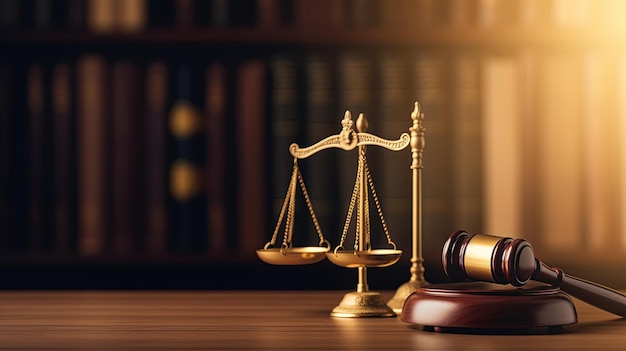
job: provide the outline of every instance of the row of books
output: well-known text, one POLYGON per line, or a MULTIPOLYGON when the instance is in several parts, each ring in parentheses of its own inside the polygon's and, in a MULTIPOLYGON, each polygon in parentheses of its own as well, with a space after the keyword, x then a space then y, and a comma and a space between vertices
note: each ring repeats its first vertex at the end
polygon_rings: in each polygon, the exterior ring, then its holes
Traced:
MULTIPOLYGON (((439 230, 434 225, 448 225, 445 213, 452 202, 449 186, 451 144, 446 135, 450 130, 448 59, 431 54, 403 55, 399 53, 369 54, 362 52, 338 54, 286 52, 268 57, 235 60, 106 58, 98 53, 88 53, 58 61, 0 61, 1 137, 2 197, 0 221, 2 225, 2 250, 6 252, 40 252, 87 255, 131 255, 137 253, 237 253, 249 256, 269 240, 286 192, 293 163, 288 147, 293 141, 306 146, 339 132, 345 110, 367 114, 371 132, 387 139, 396 139, 411 126, 410 114, 417 96, 427 117, 428 143, 425 203, 433 232, 447 233, 449 229, 439 230)), ((323 229, 334 246, 338 241, 356 176, 356 153, 334 150, 299 161, 310 196, 323 229)), ((394 240, 407 251, 410 246, 410 150, 389 155, 370 147, 372 176, 394 240)), ((456 87, 459 102, 475 105, 477 64, 459 64, 469 81, 456 87)), ((318 244, 305 206, 299 205, 296 243, 318 244)), ((468 124, 476 117, 477 108, 469 105, 462 110, 468 124)))
POLYGON ((263 1, 249 0, 77 0, 1 0, 0 5, 0 28, 12 30, 65 30, 82 31, 86 30, 96 33, 129 33, 141 31, 147 28, 165 28, 197 26, 218 28, 228 26, 236 27, 257 25, 259 8, 263 1))
MULTIPOLYGON (((500 235, 525 236, 543 248, 579 250, 585 246, 599 252, 613 246, 626 247, 626 223, 620 215, 626 207, 623 93, 626 89, 626 57, 610 52, 491 54, 421 52, 413 54, 389 51, 384 53, 346 52, 334 55, 321 52, 285 52, 270 56, 236 60, 202 59, 107 59, 96 53, 81 55, 74 60, 50 62, 0 61, 0 168, 0 215, 2 250, 10 252, 52 252, 91 255, 110 254, 129 255, 137 252, 217 254, 231 252, 248 256, 270 240, 286 192, 294 160, 288 152, 289 144, 310 145, 339 131, 345 110, 367 115, 370 133, 392 140, 408 130, 414 100, 419 102, 425 115, 426 143, 423 175, 424 244, 426 252, 439 252, 448 234, 457 228, 500 235)), ((323 231, 334 247, 339 241, 355 179, 356 153, 337 150, 327 150, 298 162, 323 231)), ((372 176, 390 232, 398 247, 409 252, 411 220, 410 151, 390 152, 371 147, 367 150, 372 176)), ((299 204, 294 244, 315 245, 318 240, 304 205, 299 204)), ((372 225, 372 241, 384 238, 378 226, 372 225)))
POLYGON ((398 0, 391 1, 375 0, 25 0, 1 0, 0 5, 0 27, 5 29, 30 30, 64 29, 69 30, 87 30, 97 33, 122 32, 139 32, 149 28, 234 27, 252 27, 274 28, 287 27, 312 28, 393 28, 446 27, 490 27, 499 28, 515 26, 525 27, 536 26, 581 27, 620 27, 624 4, 618 0, 398 0))

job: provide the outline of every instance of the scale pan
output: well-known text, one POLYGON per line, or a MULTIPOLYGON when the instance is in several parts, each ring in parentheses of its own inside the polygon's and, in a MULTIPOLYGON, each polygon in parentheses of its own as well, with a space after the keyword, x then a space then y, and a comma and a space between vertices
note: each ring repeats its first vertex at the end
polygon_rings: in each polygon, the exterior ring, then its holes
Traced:
POLYGON ((347 251, 327 252, 326 255, 331 262, 339 266, 350 268, 363 267, 384 267, 392 265, 398 261, 402 252, 401 250, 387 249, 374 249, 376 250, 358 251, 347 251))
POLYGON ((327 247, 320 247, 313 246, 309 247, 295 247, 287 249, 276 248, 260 249, 256 250, 257 254, 261 260, 269 264, 280 265, 298 265, 311 264, 319 262, 325 258, 325 254, 330 249, 327 247))

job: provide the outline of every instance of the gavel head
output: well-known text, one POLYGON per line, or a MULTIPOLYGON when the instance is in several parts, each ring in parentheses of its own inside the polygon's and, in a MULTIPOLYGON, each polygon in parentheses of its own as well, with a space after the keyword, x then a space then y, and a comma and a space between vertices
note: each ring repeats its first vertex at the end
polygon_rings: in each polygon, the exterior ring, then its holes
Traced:
POLYGON ((525 240, 479 234, 469 235, 466 231, 459 230, 451 234, 444 246, 442 256, 442 262, 445 273, 450 278, 456 281, 461 281, 467 278, 478 280, 518 286, 523 285, 532 278, 539 264, 534 255, 531 245, 525 240))

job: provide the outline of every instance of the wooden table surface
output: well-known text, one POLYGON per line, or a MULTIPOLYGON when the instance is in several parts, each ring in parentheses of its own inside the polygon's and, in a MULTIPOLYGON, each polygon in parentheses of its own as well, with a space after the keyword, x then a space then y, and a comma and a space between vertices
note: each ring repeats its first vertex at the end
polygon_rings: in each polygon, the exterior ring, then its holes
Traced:
MULTIPOLYGON (((343 297, 345 291, 193 291, 189 292, 137 291, 126 292, 114 291, 5 291, 0 293, 0 350, 307 350, 567 350, 626 350, 626 320, 575 300, 579 319, 577 324, 566 326, 560 334, 502 335, 475 335, 429 332, 413 327, 397 318, 331 318, 328 313, 343 297)), ((392 292, 382 292, 385 298, 390 297, 392 292)))

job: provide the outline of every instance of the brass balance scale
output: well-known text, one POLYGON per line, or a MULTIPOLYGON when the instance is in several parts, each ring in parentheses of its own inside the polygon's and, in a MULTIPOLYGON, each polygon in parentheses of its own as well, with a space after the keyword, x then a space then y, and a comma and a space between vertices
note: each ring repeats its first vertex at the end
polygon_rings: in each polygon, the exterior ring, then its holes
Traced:
POLYGON ((422 124, 423 116, 416 101, 411 117, 413 124, 409 129, 410 133, 402 133, 398 140, 389 140, 367 133, 368 123, 364 115, 360 114, 356 121, 357 133, 354 129, 350 111, 346 111, 342 122, 342 129, 339 134, 330 136, 308 147, 301 148, 296 144, 291 144, 289 150, 294 159, 291 178, 272 238, 262 249, 257 250, 258 257, 266 263, 277 265, 297 265, 317 263, 326 258, 338 266, 358 269, 358 281, 356 291, 347 293, 339 304, 331 312, 332 317, 392 317, 401 312, 404 302, 409 295, 425 284, 421 244, 422 218, 421 183, 422 157, 425 144, 424 133, 425 129, 422 124), (393 151, 401 151, 411 144, 412 162, 410 167, 412 171, 412 240, 411 277, 409 281, 398 288, 393 298, 386 304, 379 292, 369 291, 367 280, 367 268, 391 266, 398 261, 402 253, 396 246, 389 233, 367 163, 366 152, 366 145, 378 146, 393 151), (348 211, 339 244, 331 252, 331 245, 324 237, 298 166, 298 159, 304 159, 328 148, 338 148, 347 151, 357 149, 359 153, 356 178, 349 205, 348 211), (292 243, 295 214, 295 197, 299 185, 319 239, 319 246, 294 247, 292 243), (371 247, 370 234, 370 206, 369 197, 370 191, 390 249, 375 249, 371 247), (345 250, 344 245, 351 220, 356 208, 356 231, 353 250, 345 250), (276 243, 283 219, 285 223, 282 244, 277 248, 276 243))

